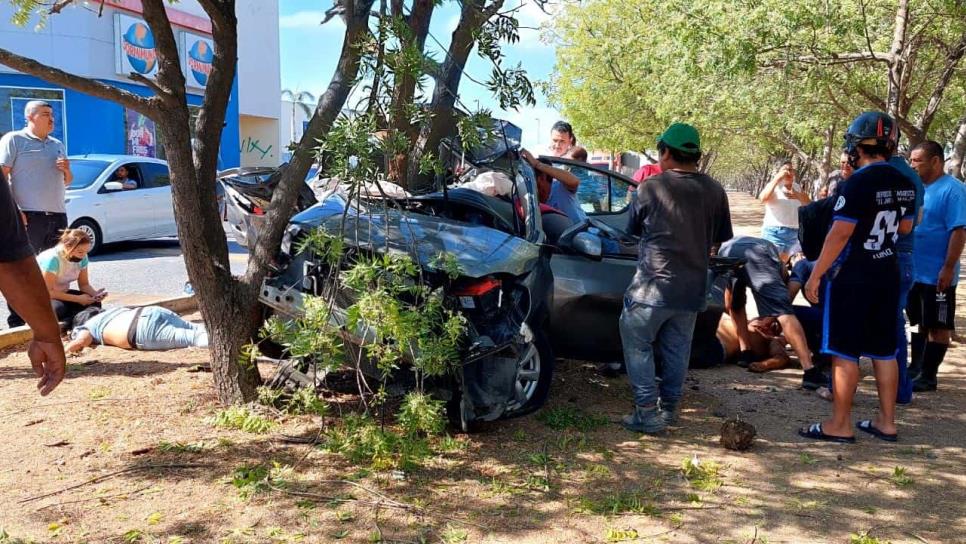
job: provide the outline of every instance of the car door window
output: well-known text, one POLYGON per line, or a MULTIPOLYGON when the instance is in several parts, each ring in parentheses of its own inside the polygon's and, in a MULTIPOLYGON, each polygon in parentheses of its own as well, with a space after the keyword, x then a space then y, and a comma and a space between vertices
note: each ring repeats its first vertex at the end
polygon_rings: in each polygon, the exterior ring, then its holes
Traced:
POLYGON ((579 164, 559 162, 552 165, 572 172, 580 181, 577 192, 577 200, 583 211, 590 215, 619 213, 627 208, 634 187, 631 183, 604 170, 595 168, 591 165, 584 166, 579 164))
POLYGON ((170 186, 170 175, 167 166, 162 164, 148 163, 141 163, 139 166, 143 175, 145 188, 161 188, 170 186))
MULTIPOLYGON (((131 189, 126 189, 122 192, 129 192, 139 190, 145 188, 143 172, 142 171, 137 164, 130 163, 128 164, 124 164, 114 169, 114 170, 108 178, 106 182, 120 182, 121 180, 118 175, 118 170, 123 167, 127 170, 127 180, 136 182, 137 186, 131 189)), ((102 187, 99 192, 104 193, 109 192, 102 187)))

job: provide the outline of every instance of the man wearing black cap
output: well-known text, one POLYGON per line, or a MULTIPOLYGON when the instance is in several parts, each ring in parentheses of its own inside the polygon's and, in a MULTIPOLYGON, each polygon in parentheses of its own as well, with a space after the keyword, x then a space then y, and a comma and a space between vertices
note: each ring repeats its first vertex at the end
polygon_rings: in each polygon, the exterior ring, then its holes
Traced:
POLYGON ((636 432, 657 433, 676 423, 696 317, 706 304, 709 259, 712 248, 733 237, 728 201, 724 188, 710 177, 697 171, 701 155, 699 135, 694 127, 681 123, 672 124, 657 140, 661 173, 638 186, 638 196, 632 208, 629 231, 640 236, 639 259, 636 273, 625 295, 620 327, 626 367, 634 395, 635 410, 622 420, 625 427, 636 432), (662 366, 660 387, 656 384, 655 349, 660 349, 662 366))

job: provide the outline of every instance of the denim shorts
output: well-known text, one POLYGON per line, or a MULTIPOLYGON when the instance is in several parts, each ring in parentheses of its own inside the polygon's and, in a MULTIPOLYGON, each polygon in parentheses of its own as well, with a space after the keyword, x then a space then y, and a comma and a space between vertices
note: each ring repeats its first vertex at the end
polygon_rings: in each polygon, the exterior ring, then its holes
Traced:
POLYGON ((787 254, 796 253, 799 246, 798 233, 798 228, 774 226, 763 226, 762 231, 762 238, 774 244, 779 249, 780 253, 787 254))

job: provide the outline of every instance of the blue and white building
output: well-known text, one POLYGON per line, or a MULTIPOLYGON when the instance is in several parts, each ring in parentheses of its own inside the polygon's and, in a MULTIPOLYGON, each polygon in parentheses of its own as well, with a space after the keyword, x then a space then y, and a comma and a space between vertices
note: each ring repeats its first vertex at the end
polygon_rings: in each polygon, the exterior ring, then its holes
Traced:
MULTIPOLYGON (((10 23, 13 10, 8 2, 0 3, 0 47, 78 75, 91 78, 146 96, 152 94, 149 88, 128 78, 133 71, 151 79, 158 71, 153 35, 141 16, 140 0, 113 0, 104 4, 103 14, 98 15, 99 3, 75 3, 49 18, 45 25, 38 27, 36 18, 23 27, 10 23)), ((239 0, 236 10, 239 22, 239 62, 221 141, 220 168, 279 164, 280 70, 278 30, 278 3, 271 0, 239 0)), ((164 158, 164 146, 152 121, 119 104, 70 90, 0 66, 0 134, 23 127, 23 105, 31 99, 43 99, 55 105, 55 136, 65 142, 69 155, 93 153, 126 154, 164 158)), ((181 56, 187 87, 189 105, 200 106, 213 56, 210 21, 196 0, 182 0, 167 7, 181 56)))

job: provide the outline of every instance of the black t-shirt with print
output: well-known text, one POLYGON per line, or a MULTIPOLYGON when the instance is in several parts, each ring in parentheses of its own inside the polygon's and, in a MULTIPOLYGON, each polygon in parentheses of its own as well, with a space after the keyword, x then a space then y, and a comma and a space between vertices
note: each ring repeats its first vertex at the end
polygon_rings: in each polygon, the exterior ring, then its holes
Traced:
POLYGON ((834 208, 833 221, 845 221, 855 224, 855 229, 846 246, 836 263, 840 270, 832 277, 836 283, 870 284, 887 284, 898 280, 897 256, 895 247, 901 220, 913 217, 915 208, 915 187, 901 172, 885 162, 877 162, 856 170, 840 189, 834 208))

